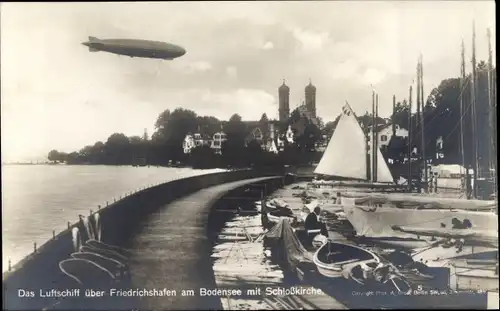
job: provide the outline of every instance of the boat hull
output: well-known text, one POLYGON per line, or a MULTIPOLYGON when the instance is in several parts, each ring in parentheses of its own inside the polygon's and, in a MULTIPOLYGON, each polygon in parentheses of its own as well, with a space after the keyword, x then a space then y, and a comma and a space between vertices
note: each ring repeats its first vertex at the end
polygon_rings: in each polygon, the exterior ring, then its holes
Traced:
POLYGON ((294 219, 293 217, 283 216, 275 216, 269 213, 267 213, 267 217, 268 221, 277 224, 280 220, 281 218, 285 218, 292 222, 294 221, 294 219))
POLYGON ((415 235, 400 232, 393 230, 393 226, 407 226, 418 227, 424 229, 454 229, 457 222, 461 223, 465 225, 469 223, 472 229, 484 230, 485 229, 498 231, 498 215, 492 212, 482 212, 455 210, 424 210, 402 209, 387 207, 363 207, 352 205, 347 205, 343 207, 345 215, 356 231, 358 236, 374 238, 402 237, 411 238, 415 238, 415 235))
POLYGON ((336 270, 324 268, 317 266, 317 269, 320 274, 325 277, 332 279, 339 279, 343 278, 342 270, 336 270))
POLYGON ((373 262, 378 263, 380 262, 380 258, 373 253, 358 246, 335 242, 327 242, 316 251, 313 257, 313 261, 319 273, 325 277, 332 279, 344 278, 344 271, 350 267, 363 263, 373 262))

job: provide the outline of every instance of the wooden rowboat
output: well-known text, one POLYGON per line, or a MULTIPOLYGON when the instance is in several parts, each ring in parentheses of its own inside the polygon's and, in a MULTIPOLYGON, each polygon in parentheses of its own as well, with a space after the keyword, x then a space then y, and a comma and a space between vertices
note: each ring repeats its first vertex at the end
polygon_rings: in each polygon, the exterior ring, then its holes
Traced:
POLYGON ((320 247, 315 253, 313 257, 313 261, 317 268, 319 273, 328 278, 342 278, 344 269, 362 263, 379 263, 380 261, 379 257, 373 253, 360 247, 354 245, 350 245, 342 243, 329 241, 320 247))

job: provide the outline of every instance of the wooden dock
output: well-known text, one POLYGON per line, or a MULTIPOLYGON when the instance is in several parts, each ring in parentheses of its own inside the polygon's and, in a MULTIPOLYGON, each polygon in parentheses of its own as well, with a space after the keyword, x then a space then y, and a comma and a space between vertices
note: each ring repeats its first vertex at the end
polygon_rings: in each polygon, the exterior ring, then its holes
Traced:
MULTIPOLYGON (((212 257, 214 261, 213 266, 217 288, 222 289, 234 288, 242 290, 243 296, 221 297, 221 304, 225 310, 286 310, 347 309, 344 305, 320 289, 306 283, 294 285, 286 284, 284 273, 278 265, 272 263, 270 251, 265 248, 260 238, 264 233, 260 215, 252 216, 236 216, 233 221, 228 222, 219 235, 223 240, 214 247, 212 257), (295 292, 299 291, 302 293, 288 294, 279 292, 279 290, 292 290, 292 287, 295 292)), ((307 272, 301 272, 304 276, 307 272)))

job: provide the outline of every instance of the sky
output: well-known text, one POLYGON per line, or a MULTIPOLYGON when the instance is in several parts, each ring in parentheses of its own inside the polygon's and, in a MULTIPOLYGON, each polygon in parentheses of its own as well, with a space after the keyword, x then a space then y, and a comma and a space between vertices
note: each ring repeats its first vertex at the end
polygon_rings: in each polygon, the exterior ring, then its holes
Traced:
POLYGON ((466 56, 470 65, 473 19, 476 24, 477 59, 487 59, 487 45, 486 28, 491 27, 493 47, 495 44, 495 5, 493 1, 373 1, 267 2, 226 2, 34 3, 1 3, 1 123, 2 161, 22 161, 44 158, 51 149, 70 152, 99 141, 105 141, 110 134, 120 132, 129 136, 142 135, 145 128, 152 135, 157 116, 164 110, 179 107, 193 110, 199 115, 211 115, 226 120, 234 113, 240 114, 244 120, 258 120, 264 112, 271 118, 278 118, 277 89, 285 78, 290 90, 290 105, 292 110, 304 100, 304 87, 311 81, 317 88, 317 113, 325 121, 334 120, 347 100, 357 114, 361 114, 370 109, 372 87, 379 95, 379 115, 388 116, 392 108, 392 94, 399 100, 408 96, 408 89, 415 79, 418 56, 423 54, 424 90, 427 94, 444 79, 460 75, 460 40, 465 39, 466 56), (132 58, 102 52, 92 53, 82 44, 90 36, 101 38, 133 38, 171 42, 187 49, 186 55, 172 61, 132 58))

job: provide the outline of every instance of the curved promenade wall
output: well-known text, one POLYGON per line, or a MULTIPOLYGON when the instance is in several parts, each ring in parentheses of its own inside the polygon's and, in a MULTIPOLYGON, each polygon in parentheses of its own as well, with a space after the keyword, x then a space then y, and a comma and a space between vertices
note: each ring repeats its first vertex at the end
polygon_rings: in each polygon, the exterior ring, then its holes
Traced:
MULTIPOLYGON (((101 226, 101 241, 110 244, 125 247, 137 231, 142 220, 163 206, 181 197, 211 186, 244 179, 276 175, 276 172, 266 172, 250 170, 237 170, 196 176, 175 180, 137 192, 94 212, 91 216, 98 214, 101 226)), ((78 228, 81 233, 85 230, 82 222, 77 222, 42 245, 33 253, 27 256, 13 267, 10 271, 3 274, 3 287, 6 300, 18 296, 18 289, 32 290, 37 292, 41 289, 54 288, 66 288, 68 284, 59 284, 58 280, 62 274, 58 265, 60 261, 68 258, 75 250, 72 232, 73 228, 78 228)))

